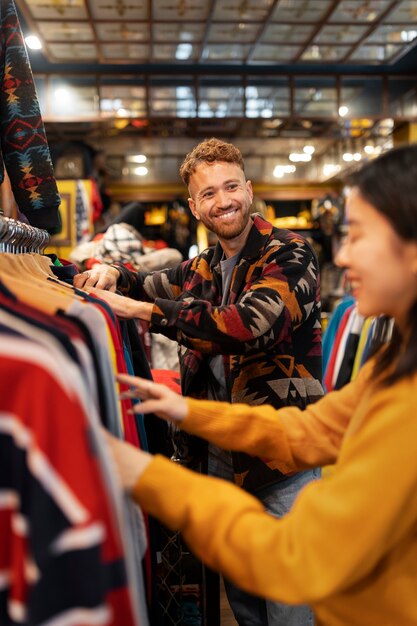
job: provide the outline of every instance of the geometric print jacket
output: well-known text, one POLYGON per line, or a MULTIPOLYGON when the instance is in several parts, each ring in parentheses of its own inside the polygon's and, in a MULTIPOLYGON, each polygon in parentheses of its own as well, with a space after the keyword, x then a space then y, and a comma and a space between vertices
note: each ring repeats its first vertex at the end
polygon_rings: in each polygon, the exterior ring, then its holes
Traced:
POLYGON ((33 226, 46 229, 52 234, 60 231, 61 225, 59 211, 60 199, 54 174, 50 153, 41 115, 32 73, 15 6, 12 0, 1 0, 0 5, 0 141, 1 145, 0 162, 0 185, 4 179, 4 166, 6 167, 14 197, 19 208, 33 226))
MULTIPOLYGON (((259 215, 254 215, 252 228, 232 275, 228 305, 222 305, 222 285, 220 263, 223 251, 219 243, 175 268, 149 273, 131 273, 121 267, 120 288, 134 298, 154 302, 150 331, 162 333, 179 343, 182 394, 200 398, 207 398, 208 356, 223 354, 226 382, 230 402, 254 405, 270 404, 276 408, 293 405, 303 408, 322 396, 321 375, 321 329, 318 262, 313 249, 303 237, 290 231, 276 228, 259 215)), ((253 493, 286 477, 274 467, 274 462, 240 453, 232 453, 236 483, 253 493)))

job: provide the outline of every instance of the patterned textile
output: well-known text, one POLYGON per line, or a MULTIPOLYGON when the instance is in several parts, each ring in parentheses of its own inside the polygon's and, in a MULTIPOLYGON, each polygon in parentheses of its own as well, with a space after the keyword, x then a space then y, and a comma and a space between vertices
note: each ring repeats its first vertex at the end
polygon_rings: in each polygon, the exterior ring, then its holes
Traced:
POLYGON ((77 181, 76 190, 76 239, 77 243, 87 241, 90 237, 90 218, 89 214, 90 212, 89 199, 83 181, 77 181))
MULTIPOLYGON (((229 304, 223 306, 220 263, 224 251, 219 244, 175 268, 149 274, 143 273, 134 274, 122 268, 120 286, 134 298, 155 301, 150 330, 177 340, 180 345, 181 386, 183 394, 201 398, 207 397, 207 379, 211 375, 207 357, 218 354, 224 355, 226 381, 231 401, 253 405, 270 404, 276 408, 291 405, 303 407, 321 397, 321 326, 317 259, 310 245, 300 236, 289 231, 275 228, 257 214, 247 241, 233 272, 229 304)), ((285 477, 270 462, 242 454, 233 454, 236 481, 250 491, 256 491, 285 477)))
POLYGON ((142 235, 133 227, 126 223, 117 223, 108 227, 105 233, 98 240, 80 243, 71 253, 69 259, 81 268, 86 268, 95 263, 120 263, 124 265, 130 265, 133 270, 153 271, 178 265, 182 260, 182 255, 178 250, 166 247, 160 249, 156 249, 145 246, 142 235))
POLYGON ((142 258, 145 252, 142 235, 133 227, 126 223, 119 223, 109 226, 103 237, 99 242, 95 255, 99 259, 106 263, 111 263, 115 261, 119 261, 123 263, 129 263, 140 268, 142 258))
MULTIPOLYGON (((0 7, 1 40, 0 46, 0 136, 2 157, 11 183, 12 190, 20 211, 25 215, 33 226, 46 229, 52 234, 60 231, 61 225, 59 211, 60 199, 54 175, 49 149, 41 116, 32 74, 15 7, 13 0, 1 0, 0 7)), ((4 178, 3 163, 0 158, 0 185, 4 178)))

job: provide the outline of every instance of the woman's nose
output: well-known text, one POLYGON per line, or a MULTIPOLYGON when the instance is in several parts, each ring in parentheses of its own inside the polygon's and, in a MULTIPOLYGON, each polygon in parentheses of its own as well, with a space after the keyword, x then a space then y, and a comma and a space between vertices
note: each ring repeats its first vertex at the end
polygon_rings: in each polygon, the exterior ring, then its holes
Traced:
POLYGON ((335 262, 337 266, 344 268, 348 267, 349 263, 348 262, 348 245, 346 241, 343 241, 340 246, 339 249, 336 254, 335 258, 335 262))

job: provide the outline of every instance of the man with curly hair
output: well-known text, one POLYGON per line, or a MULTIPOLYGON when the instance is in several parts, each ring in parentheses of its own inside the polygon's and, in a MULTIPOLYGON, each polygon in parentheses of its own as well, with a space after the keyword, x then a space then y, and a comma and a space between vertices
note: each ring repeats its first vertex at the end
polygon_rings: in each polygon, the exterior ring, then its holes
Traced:
MULTIPOLYGON (((75 279, 76 285, 106 289, 99 295, 107 300, 117 315, 126 318, 138 318, 150 321, 151 330, 176 339, 179 345, 182 394, 190 396, 258 405, 269 404, 277 408, 291 405, 303 408, 321 396, 321 325, 317 258, 306 240, 293 232, 276 228, 257 214, 251 215, 253 193, 251 181, 246 179, 242 154, 234 145, 212 138, 197 145, 186 157, 180 169, 180 174, 189 191, 189 204, 192 215, 219 238, 216 244, 175 268, 149 273, 133 273, 118 265, 101 265, 75 279), (125 296, 108 293, 118 288, 125 296)), ((209 473, 233 481, 259 498, 272 515, 281 516, 288 512, 299 490, 318 475, 316 470, 290 474, 281 473, 271 460, 223 450, 210 444, 208 466, 209 473)), ((308 606, 292 607, 267 601, 247 594, 225 581, 228 598, 240 626, 308 626, 314 622, 308 606)))

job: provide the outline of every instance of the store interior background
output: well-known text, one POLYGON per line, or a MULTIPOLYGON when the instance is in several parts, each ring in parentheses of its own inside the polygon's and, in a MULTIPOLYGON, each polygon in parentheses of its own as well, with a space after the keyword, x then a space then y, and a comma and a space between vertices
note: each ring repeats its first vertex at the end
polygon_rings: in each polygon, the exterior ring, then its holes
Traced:
MULTIPOLYGON (((16 0, 24 36, 37 36, 41 49, 30 48, 34 41, 26 40, 57 177, 67 181, 97 177, 105 188, 111 212, 131 201, 143 202, 156 227, 163 222, 173 206, 186 205, 187 194, 177 172, 184 156, 201 139, 213 136, 235 143, 244 154, 247 176, 252 180, 258 205, 266 208, 269 219, 285 218, 281 225, 309 230, 320 226, 319 218, 326 221, 329 232, 343 220, 342 178, 350 169, 395 144, 417 140, 417 4, 412 0, 114 0, 16 0)), ((66 249, 74 244, 74 233, 66 233, 54 243, 66 249)))
MULTIPOLYGON (((53 237, 49 248, 65 259, 82 238, 89 238, 127 203, 139 203, 143 209, 143 235, 148 239, 167 239, 174 232, 166 224, 187 219, 187 192, 177 173, 184 156, 202 139, 214 136, 237 145, 243 153, 248 178, 252 179, 255 195, 254 209, 263 211, 276 225, 300 230, 320 248, 322 266, 330 264, 343 233, 343 178, 349 171, 395 145, 417 142, 417 0, 15 0, 25 37, 36 36, 41 48, 32 48, 33 40, 26 40, 61 196, 62 233, 53 237), (89 195, 92 177, 100 184, 106 197, 107 210, 95 224, 92 217, 83 233, 76 223, 79 183, 89 195)), ((322 273, 323 311, 331 311, 333 301, 340 295, 337 275, 322 273)), ((191 229, 192 235, 183 254, 192 254, 209 243, 208 233, 191 229)), ((1 189, 1 205, 7 215, 14 215, 14 200, 5 183, 1 189)), ((235 624, 222 596, 222 626, 235 624)))

